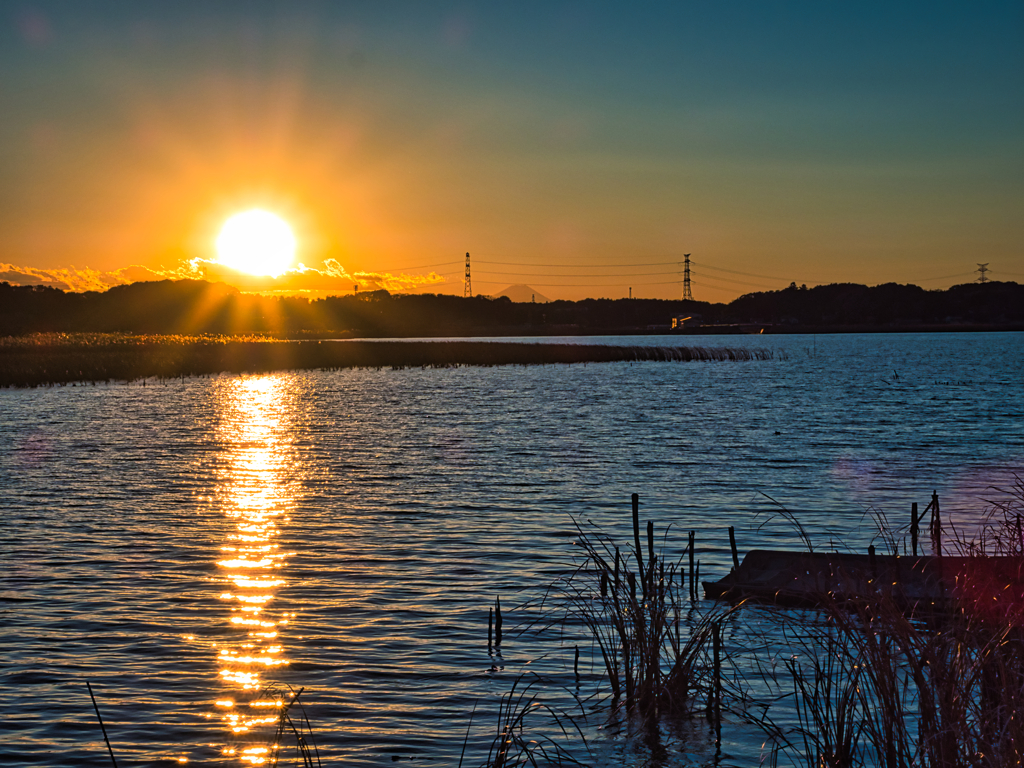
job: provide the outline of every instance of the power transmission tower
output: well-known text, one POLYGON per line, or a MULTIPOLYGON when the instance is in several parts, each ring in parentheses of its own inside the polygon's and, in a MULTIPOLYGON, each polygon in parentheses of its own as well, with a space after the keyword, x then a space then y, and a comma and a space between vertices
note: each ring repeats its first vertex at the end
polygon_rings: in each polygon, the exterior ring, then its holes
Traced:
POLYGON ((980 277, 976 281, 980 283, 985 283, 989 281, 986 275, 988 268, 988 263, 978 263, 978 268, 976 271, 980 273, 980 277))
POLYGON ((682 300, 693 300, 691 289, 690 268, 690 254, 684 254, 684 270, 682 296, 682 300))
POLYGON ((466 255, 465 272, 464 299, 472 296, 470 261, 470 255, 467 251, 466 255))

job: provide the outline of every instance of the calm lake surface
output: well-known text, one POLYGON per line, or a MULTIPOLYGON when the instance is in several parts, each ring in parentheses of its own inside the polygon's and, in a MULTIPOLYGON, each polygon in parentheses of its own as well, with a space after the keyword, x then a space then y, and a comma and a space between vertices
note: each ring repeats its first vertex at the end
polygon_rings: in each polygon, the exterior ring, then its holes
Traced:
MULTIPOLYGON (((4 704, 0 765, 105 766, 110 764, 85 683, 92 683, 119 765, 259 765, 273 739, 277 694, 256 696, 271 681, 299 689, 324 766, 457 765, 472 715, 464 766, 479 765, 495 732, 499 699, 523 672, 546 677, 535 689, 545 701, 575 712, 600 765, 756 765, 764 738, 756 729, 727 717, 719 754, 704 720, 667 729, 658 745, 629 737, 629 724, 610 711, 590 646, 571 624, 545 632, 527 626, 545 613, 528 606, 573 563, 574 520, 594 522, 626 544, 630 536, 630 493, 640 493, 642 520, 653 519, 669 550, 680 553, 695 529, 702 578, 715 580, 730 570, 727 526, 735 526, 740 549, 802 546, 773 499, 795 515, 818 546, 863 552, 876 539, 878 514, 905 529, 912 501, 925 505, 935 490, 952 521, 967 531, 1024 467, 1024 334, 875 335, 577 339, 577 343, 682 344, 772 349, 769 361, 307 372, 0 392, 0 687, 4 704), (500 654, 487 653, 487 609, 500 594, 506 636, 500 654), (579 687, 572 672, 575 646, 581 650, 579 687), (581 717, 571 693, 586 699, 581 717)), ((754 612, 731 623, 725 643, 736 654, 770 634, 770 623, 754 612)))

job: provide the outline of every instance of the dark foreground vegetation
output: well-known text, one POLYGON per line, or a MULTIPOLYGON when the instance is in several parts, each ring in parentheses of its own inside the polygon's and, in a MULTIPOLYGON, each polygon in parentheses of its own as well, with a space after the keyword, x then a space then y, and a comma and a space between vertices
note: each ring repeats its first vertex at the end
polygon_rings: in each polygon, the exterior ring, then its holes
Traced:
MULTIPOLYGON (((1003 491, 969 539, 955 535, 956 529, 940 519, 937 497, 933 497, 932 540, 935 555, 970 557, 978 566, 976 573, 966 571, 943 600, 923 600, 911 608, 896 598, 891 578, 876 578, 857 594, 819 592, 816 611, 796 611, 749 603, 707 608, 695 602, 694 533, 678 558, 666 557, 668 536, 649 522, 644 536, 633 497, 633 541, 618 543, 590 525, 578 525, 576 569, 554 585, 548 601, 587 630, 610 689, 609 710, 626 714, 634 737, 651 750, 652 765, 670 762, 660 734, 682 720, 706 720, 720 749, 722 730, 743 722, 764 734, 763 764, 806 766, 810 768, 944 768, 1014 766, 1024 762, 1024 493, 1024 482, 1017 478, 1012 488, 1003 491), (1017 576, 995 586, 985 577, 987 557, 1009 558, 1019 563, 1017 576), (751 635, 731 632, 736 620, 763 628, 762 639, 749 648, 751 635)), ((901 536, 916 529, 915 521, 906 529, 881 528, 877 542, 893 553, 911 550, 901 536)))
POLYGON ((1009 281, 959 285, 944 291, 928 291, 913 285, 886 284, 874 287, 840 284, 747 294, 728 304, 644 299, 557 301, 545 304, 512 303, 507 297, 498 298, 437 295, 392 295, 383 290, 317 299, 249 296, 223 284, 200 281, 159 281, 114 287, 104 292, 71 293, 48 287, 0 285, 0 336, 41 333, 221 334, 226 335, 268 334, 280 337, 345 338, 632 333, 669 331, 673 318, 688 317, 687 331, 708 332, 835 330, 902 330, 974 327, 1024 329, 1024 286, 1009 281))
POLYGON ((121 334, 43 334, 0 339, 0 387, 30 387, 81 382, 133 381, 225 373, 261 373, 294 369, 383 368, 566 364, 626 361, 708 361, 770 359, 772 351, 713 347, 659 347, 464 341, 285 341, 263 338, 160 336, 133 336, 121 334))

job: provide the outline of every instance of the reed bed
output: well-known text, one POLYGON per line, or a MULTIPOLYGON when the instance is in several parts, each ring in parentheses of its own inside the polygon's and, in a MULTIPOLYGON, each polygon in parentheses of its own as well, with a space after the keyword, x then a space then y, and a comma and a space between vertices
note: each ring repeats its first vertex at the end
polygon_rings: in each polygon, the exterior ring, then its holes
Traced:
MULTIPOLYGON (((720 730, 723 695, 727 696, 726 710, 768 734, 768 763, 822 768, 933 768, 1010 766, 1024 764, 1024 595, 1013 594, 1012 584, 994 598, 991 572, 983 563, 959 577, 949 599, 911 610, 887 584, 873 584, 862 595, 844 595, 841 603, 824 597, 819 609, 805 612, 760 607, 763 636, 757 647, 743 652, 752 665, 732 674, 727 688, 718 657, 721 630, 731 611, 751 611, 746 604, 702 615, 686 604, 682 559, 667 560, 666 546, 656 549, 654 525, 648 522, 644 545, 634 494, 633 543, 622 548, 592 525, 577 524, 577 545, 583 553, 572 572, 554 585, 548 600, 560 604, 564 618, 585 627, 604 666, 614 710, 618 703, 648 726, 666 718, 694 716, 702 707, 720 730), (767 698, 754 700, 749 693, 756 688, 767 698)), ((1024 481, 1018 479, 990 509, 986 524, 970 538, 947 538, 943 556, 965 553, 1019 558, 1024 570, 1024 481)), ((896 550, 896 531, 880 532, 896 550)))
POLYGON ((991 625, 957 609, 924 622, 908 618, 902 608, 881 597, 851 609, 849 604, 826 607, 825 621, 792 626, 784 663, 775 667, 767 684, 784 695, 787 689, 797 713, 797 726, 788 730, 766 720, 774 745, 776 765, 784 755, 795 765, 836 768, 879 765, 888 768, 945 768, 953 766, 1018 766, 1024 756, 1024 640, 1018 627, 991 625))
POLYGON ((81 382, 136 381, 150 379, 168 379, 224 373, 264 373, 283 370, 361 368, 391 368, 571 364, 656 361, 668 362, 769 360, 775 356, 772 350, 719 347, 664 347, 464 341, 284 341, 260 337, 184 336, 137 336, 118 334, 40 334, 33 336, 0 338, 0 387, 39 387, 81 382))
MULTIPOLYGON (((786 637, 783 664, 762 666, 763 682, 783 695, 788 690, 796 708, 798 726, 787 731, 768 720, 763 722, 775 743, 773 763, 786 754, 793 764, 818 767, 879 766, 898 768, 988 767, 1018 765, 1024 762, 1024 596, 1000 594, 997 600, 983 567, 960 575, 953 598, 913 614, 883 586, 870 594, 836 603, 824 602, 823 611, 795 624, 791 614, 777 614, 783 621, 771 634, 786 637)), ((1019 478, 992 510, 987 523, 970 541, 955 538, 944 553, 1021 557, 1020 519, 1024 511, 1024 485, 1019 478)))
POLYGON ((642 545, 638 512, 638 496, 633 494, 634 546, 621 549, 606 535, 592 525, 577 525, 578 536, 575 543, 583 553, 573 572, 554 585, 549 598, 564 611, 564 619, 581 624, 588 631, 603 664, 615 704, 620 701, 643 722, 665 717, 689 716, 702 709, 720 721, 722 698, 721 628, 729 611, 713 611, 695 618, 694 593, 686 587, 683 560, 690 551, 685 549, 678 559, 669 560, 664 546, 656 548, 654 522, 647 522, 646 553, 642 545))

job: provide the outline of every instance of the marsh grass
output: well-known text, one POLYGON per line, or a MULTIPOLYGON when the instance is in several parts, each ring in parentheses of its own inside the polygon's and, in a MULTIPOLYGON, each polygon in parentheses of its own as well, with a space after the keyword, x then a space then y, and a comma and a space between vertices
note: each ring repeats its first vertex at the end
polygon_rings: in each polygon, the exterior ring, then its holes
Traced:
MULTIPOLYGON (((972 568, 958 571, 951 599, 915 613, 894 598, 891 590, 879 589, 868 595, 822 605, 823 611, 794 623, 795 613, 778 614, 781 625, 768 633, 785 637, 786 657, 781 665, 758 667, 768 688, 781 691, 788 687, 796 712, 796 726, 787 730, 768 719, 761 724, 774 740, 773 763, 786 754, 795 764, 818 767, 877 766, 896 768, 990 767, 1020 765, 1024 754, 1024 596, 1004 594, 1013 587, 994 582, 981 557, 972 568)), ((1020 558, 1018 520, 1024 509, 1024 486, 1018 478, 1012 489, 1004 493, 970 543, 971 552, 1020 558)), ((949 547, 966 547, 963 539, 953 539, 949 547)))
POLYGON ((654 524, 647 523, 647 553, 642 548, 634 495, 634 547, 622 550, 596 526, 576 523, 578 535, 575 544, 583 553, 570 573, 553 586, 548 598, 563 612, 562 621, 579 623, 586 629, 601 660, 611 689, 613 703, 624 702, 627 709, 644 720, 692 715, 702 709, 720 717, 723 686, 720 651, 716 638, 729 611, 715 611, 700 615, 688 598, 683 567, 684 551, 677 560, 668 560, 665 546, 656 549, 654 524))
POLYGON ((785 661, 799 725, 780 742, 781 749, 795 753, 796 763, 811 766, 884 766, 888 768, 919 766, 999 766, 1019 764, 1024 744, 1023 718, 1024 664, 1020 634, 1005 627, 981 626, 961 613, 923 623, 907 618, 903 611, 881 599, 849 611, 849 605, 828 608, 828 623, 815 632, 804 629, 804 652, 785 661))
POLYGON ((31 387, 60 385, 75 382, 101 382, 175 378, 222 373, 264 373, 283 370, 362 368, 387 368, 575 364, 606 362, 696 362, 770 360, 776 355, 772 350, 717 347, 665 347, 465 341, 285 341, 261 337, 189 336, 140 336, 120 334, 38 334, 33 336, 0 338, 0 387, 31 387))
POLYGON ((518 675, 510 690, 501 697, 496 717, 495 730, 483 768, 513 768, 530 765, 580 766, 584 765, 575 755, 575 745, 580 744, 586 751, 587 742, 579 723, 586 719, 581 706, 579 714, 571 713, 552 705, 545 700, 543 693, 547 686, 543 679, 535 675, 518 675))

